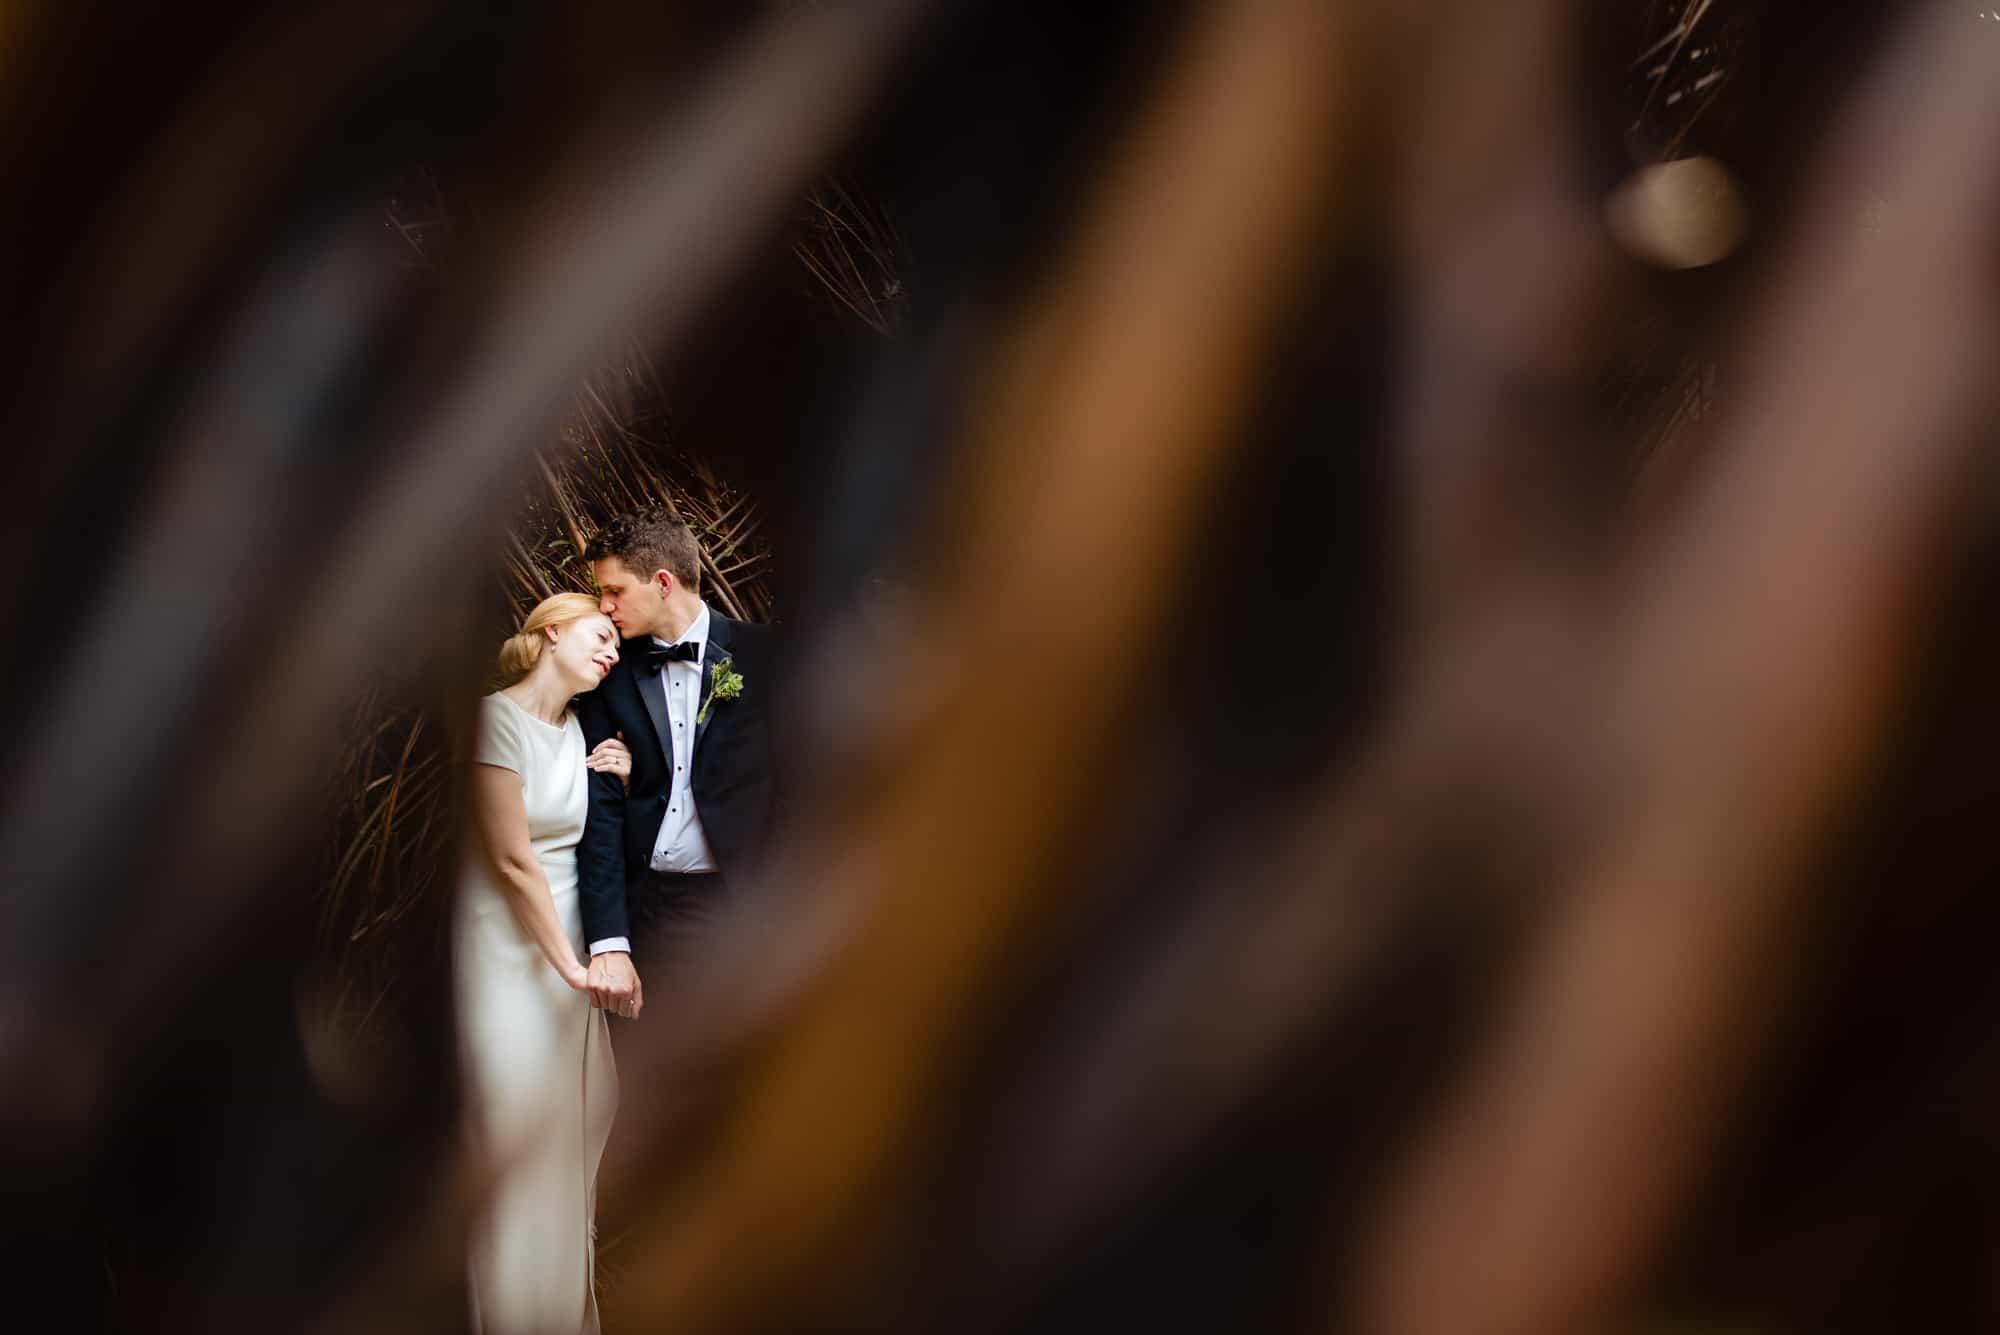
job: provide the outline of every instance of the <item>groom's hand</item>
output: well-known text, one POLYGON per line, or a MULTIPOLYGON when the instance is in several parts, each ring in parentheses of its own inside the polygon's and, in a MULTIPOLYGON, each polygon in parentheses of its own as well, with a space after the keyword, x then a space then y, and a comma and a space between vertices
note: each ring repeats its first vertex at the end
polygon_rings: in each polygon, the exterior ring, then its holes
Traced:
POLYGON ((592 956, 588 971, 587 986, 595 1006, 622 1017, 637 1019, 643 1004, 641 985, 627 952, 610 951, 592 956))

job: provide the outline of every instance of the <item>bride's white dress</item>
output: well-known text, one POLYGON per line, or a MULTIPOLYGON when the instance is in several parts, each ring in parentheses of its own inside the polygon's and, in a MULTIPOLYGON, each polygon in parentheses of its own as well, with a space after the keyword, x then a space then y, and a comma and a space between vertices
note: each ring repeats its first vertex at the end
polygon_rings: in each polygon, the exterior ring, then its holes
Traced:
MULTIPOLYGON (((455 923, 456 985, 470 1109, 495 1187, 470 1241, 474 1329, 489 1333, 598 1330, 593 1274, 593 1227, 596 1175, 617 1102, 617 1082, 604 1015, 565 983, 521 929, 475 852, 465 872, 455 923)), ((573 714, 558 728, 539 720, 498 692, 483 699, 474 760, 519 773, 533 847, 550 886, 559 918, 583 958, 575 850, 587 815, 586 748, 573 714)))

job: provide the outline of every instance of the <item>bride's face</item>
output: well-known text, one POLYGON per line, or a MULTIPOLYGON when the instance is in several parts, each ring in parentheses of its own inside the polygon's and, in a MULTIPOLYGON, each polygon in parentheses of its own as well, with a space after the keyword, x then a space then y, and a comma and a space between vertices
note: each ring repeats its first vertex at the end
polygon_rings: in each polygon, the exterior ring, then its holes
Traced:
POLYGON ((610 619, 602 614, 594 614, 563 626, 550 628, 553 638, 546 651, 553 659, 557 672, 579 692, 593 689, 601 683, 619 657, 619 636, 610 619))

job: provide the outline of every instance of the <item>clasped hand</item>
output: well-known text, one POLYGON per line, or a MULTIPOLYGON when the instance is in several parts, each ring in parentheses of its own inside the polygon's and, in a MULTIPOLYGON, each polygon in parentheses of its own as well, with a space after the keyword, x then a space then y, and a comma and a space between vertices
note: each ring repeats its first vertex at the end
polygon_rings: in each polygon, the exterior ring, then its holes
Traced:
POLYGON ((604 739, 586 757, 586 767, 590 770, 615 774, 628 786, 632 767, 632 757, 622 738, 622 733, 616 737, 604 739))
POLYGON ((620 951, 609 951, 592 956, 587 973, 586 990, 590 993, 593 1005, 620 1017, 635 1019, 639 1017, 643 1004, 641 984, 628 954, 620 951))

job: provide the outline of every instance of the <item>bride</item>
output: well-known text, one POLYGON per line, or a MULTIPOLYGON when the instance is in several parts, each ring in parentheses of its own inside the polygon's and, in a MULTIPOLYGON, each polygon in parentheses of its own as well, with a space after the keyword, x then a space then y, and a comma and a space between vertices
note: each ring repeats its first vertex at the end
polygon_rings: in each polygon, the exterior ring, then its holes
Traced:
POLYGON ((456 985, 469 1101, 494 1190, 472 1233, 470 1273, 475 1331, 597 1331, 592 1259, 595 1178, 617 1101, 617 1082, 603 1013, 592 1008, 582 950, 575 851, 587 814, 588 769, 629 777, 630 754, 613 738, 586 756, 583 734, 568 705, 575 695, 596 688, 618 658, 619 635, 589 595, 563 592, 542 601, 500 651, 501 689, 482 700, 471 784, 478 840, 464 872, 454 931, 456 985))

